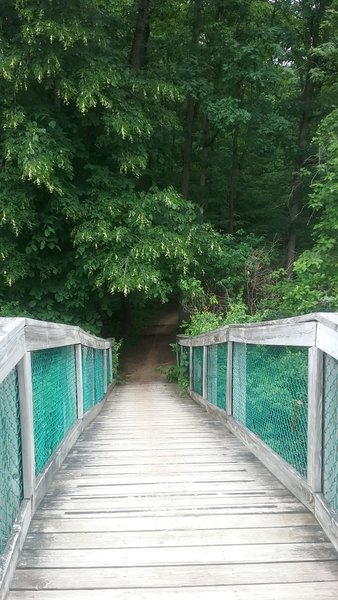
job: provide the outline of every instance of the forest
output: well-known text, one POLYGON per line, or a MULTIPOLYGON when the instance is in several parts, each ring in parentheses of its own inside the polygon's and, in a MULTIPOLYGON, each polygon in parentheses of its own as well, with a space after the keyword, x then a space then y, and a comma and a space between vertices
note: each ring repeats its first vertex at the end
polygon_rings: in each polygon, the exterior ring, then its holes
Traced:
POLYGON ((187 331, 193 333, 225 323, 270 319, 316 311, 338 311, 338 5, 336 0, 67 0, 1 0, 0 17, 0 316, 23 316, 74 324, 96 333, 115 335, 142 322, 145 314, 161 303, 179 302, 185 315, 193 316, 187 331))

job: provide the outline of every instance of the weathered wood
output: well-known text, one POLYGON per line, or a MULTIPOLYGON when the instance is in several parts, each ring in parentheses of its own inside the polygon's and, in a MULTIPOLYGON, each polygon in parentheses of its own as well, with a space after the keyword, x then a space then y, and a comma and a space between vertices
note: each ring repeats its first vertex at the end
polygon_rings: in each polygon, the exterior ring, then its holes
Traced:
POLYGON ((227 369, 226 392, 226 412, 227 416, 232 416, 232 400, 233 378, 233 342, 228 342, 227 365, 227 369))
POLYGON ((316 337, 316 329, 317 325, 314 321, 309 323, 279 324, 272 326, 263 326, 251 328, 247 327, 230 327, 229 336, 229 341, 253 344, 270 345, 295 346, 302 346, 309 347, 315 345, 316 337))
MULTIPOLYGON (((33 519, 30 530, 32 533, 87 532, 122 532, 153 531, 180 529, 190 530, 195 528, 201 531, 205 529, 244 528, 256 528, 258 520, 256 515, 217 515, 202 515, 198 516, 192 515, 185 516, 180 515, 176 516, 145 517, 133 516, 123 519, 116 517, 100 518, 96 516, 77 518, 46 519, 33 519)), ((317 524, 314 517, 309 511, 300 513, 290 513, 264 514, 259 516, 259 527, 299 527, 317 524)))
POLYGON ((22 329, 12 337, 9 335, 4 336, 4 340, 0 339, 0 384, 4 380, 15 367, 24 355, 26 350, 25 343, 24 334, 24 330, 22 329))
POLYGON ((77 568, 80 564, 82 568, 109 567, 134 567, 144 566, 148 567, 167 566, 188 563, 192 565, 207 565, 224 564, 229 565, 238 563, 242 565, 253 563, 272 563, 300 561, 337 561, 337 555, 331 543, 324 543, 280 544, 269 544, 212 545, 208 547, 206 556, 206 545, 201 545, 193 547, 185 546, 170 548, 165 547, 147 548, 122 548, 114 549, 110 548, 109 553, 104 549, 84 549, 38 550, 28 549, 23 552, 18 564, 19 569, 34 569, 38 561, 40 569, 49 568, 61 569, 68 568, 77 568))
POLYGON ((309 349, 308 394, 308 441, 307 480, 313 492, 321 492, 322 484, 322 429, 323 425, 322 421, 323 405, 323 355, 322 351, 314 347, 309 349))
POLYGON ((59 589, 72 590, 82 588, 94 590, 108 588, 113 589, 145 587, 205 586, 207 580, 207 584, 220 585, 252 584, 271 583, 289 583, 338 581, 338 562, 332 560, 328 561, 286 562, 279 563, 229 564, 211 565, 206 562, 200 565, 189 564, 189 554, 185 560, 185 564, 173 566, 136 567, 120 568, 106 568, 26 569, 18 570, 12 585, 13 590, 59 589))
POLYGON ((291 594, 302 593, 306 584, 307 600, 327 584, 338 584, 338 564, 335 551, 309 511, 268 471, 250 453, 237 438, 216 419, 216 413, 207 413, 191 400, 177 398, 174 386, 148 384, 144 386, 120 386, 99 416, 83 434, 52 483, 33 520, 13 583, 9 600, 54 600, 52 595, 62 600, 95 598, 134 599, 147 598, 155 600, 213 598, 276 600, 283 598, 277 591, 287 585, 291 594))
MULTIPOLYGON (((338 332, 338 313, 309 313, 311 314, 288 318, 241 325, 228 325, 207 333, 194 336, 180 335, 177 336, 178 343, 184 346, 199 346, 225 342, 230 339, 229 332, 237 333, 238 329, 245 330, 263 329, 272 332, 274 328, 281 326, 289 328, 290 333, 297 324, 311 323, 313 324, 320 323, 333 330, 338 332)), ((314 345, 309 343, 309 346, 314 345)))
POLYGON ((328 354, 337 360, 338 360, 338 331, 335 331, 328 327, 322 324, 318 324, 317 333, 317 347, 324 352, 328 354))
MULTIPOLYGON (((147 587, 128 589, 95 589, 95 600, 160 600, 216 600, 292 600, 296 599, 303 600, 337 600, 337 581, 326 581, 324 582, 297 583, 240 585, 241 584, 213 586, 207 584, 203 587, 190 587, 189 584, 183 588, 170 586, 169 588, 161 587, 152 589, 147 587)), ((7 600, 93 600, 93 590, 84 589, 78 590, 63 590, 51 590, 29 591, 21 590, 17 592, 12 591, 7 600)))
MULTIPOLYGON (((125 535, 115 532, 49 533, 32 533, 27 536, 26 543, 26 551, 53 548, 54 550, 96 548, 106 549, 126 547, 139 548, 194 546, 199 546, 201 542, 201 529, 189 529, 187 530, 176 530, 129 532, 125 535)), ((327 538, 320 526, 312 525, 298 527, 278 527, 239 529, 203 529, 203 546, 250 544, 280 544, 289 543, 300 544, 306 542, 314 543, 327 542, 327 538)))
POLYGON ((30 319, 25 319, 25 337, 27 350, 31 351, 56 347, 71 345, 80 344, 99 349, 107 349, 112 346, 113 341, 97 337, 87 333, 77 326, 73 326, 30 319))
POLYGON ((31 499, 34 491, 35 477, 35 457, 34 434, 33 411, 32 383, 31 354, 26 352, 18 365, 18 382, 19 388, 20 410, 21 434, 22 456, 23 483, 24 499, 31 499))

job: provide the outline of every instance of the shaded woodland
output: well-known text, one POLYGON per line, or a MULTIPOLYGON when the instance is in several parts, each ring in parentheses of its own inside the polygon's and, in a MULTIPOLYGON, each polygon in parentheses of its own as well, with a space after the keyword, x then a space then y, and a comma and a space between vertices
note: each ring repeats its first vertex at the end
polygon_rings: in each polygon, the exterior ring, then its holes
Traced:
POLYGON ((116 334, 115 322, 123 329, 133 327, 158 302, 179 301, 187 313, 195 314, 196 331, 232 321, 255 320, 293 315, 318 310, 338 311, 338 5, 334 0, 68 0, 1 0, 0 19, 0 315, 23 315, 81 325, 95 333, 116 334))

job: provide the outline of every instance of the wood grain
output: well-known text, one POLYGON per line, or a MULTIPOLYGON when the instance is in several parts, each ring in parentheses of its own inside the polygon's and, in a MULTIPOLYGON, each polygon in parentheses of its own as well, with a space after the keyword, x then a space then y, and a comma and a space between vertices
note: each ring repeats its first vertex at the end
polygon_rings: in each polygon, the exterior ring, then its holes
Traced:
POLYGON ((326 600, 336 598, 338 591, 338 567, 337 554, 313 516, 243 445, 225 426, 190 400, 178 398, 172 385, 158 384, 133 385, 119 387, 96 420, 82 434, 56 477, 33 519, 13 582, 8 600, 173 600, 295 600, 326 600))

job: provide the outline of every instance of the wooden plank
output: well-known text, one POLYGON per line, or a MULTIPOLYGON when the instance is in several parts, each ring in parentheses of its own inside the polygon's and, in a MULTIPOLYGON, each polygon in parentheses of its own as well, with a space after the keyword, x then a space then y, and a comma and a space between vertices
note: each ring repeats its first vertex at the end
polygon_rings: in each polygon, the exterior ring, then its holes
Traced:
MULTIPOLYGON (((249 341, 253 339, 261 339, 262 334, 273 339, 274 332, 279 335, 278 331, 298 331, 298 326, 310 325, 310 330, 305 326, 305 331, 310 331, 311 327, 316 327, 317 323, 321 323, 334 330, 337 331, 338 327, 337 323, 338 319, 338 313, 311 313, 311 314, 295 317, 255 323, 250 323, 242 325, 228 325, 207 333, 194 336, 177 335, 177 340, 180 345, 187 346, 200 346, 226 342, 232 340, 232 336, 244 335, 244 339, 234 340, 235 341, 245 341, 248 343, 261 343, 249 341), (247 333, 247 339, 245 336, 245 330, 247 333), (255 331, 257 329, 257 333, 251 333, 255 331), (258 333, 259 329, 261 333, 258 333)), ((305 345, 312 346, 313 342, 305 345)), ((300 346, 304 344, 299 343, 300 346)))
POLYGON ((129 513, 134 512, 156 511, 156 515, 160 512, 172 512, 182 510, 216 510, 223 509, 221 514, 261 513, 290 512, 304 512, 301 504, 291 496, 281 497, 269 496, 265 497, 239 496, 223 496, 219 497, 215 495, 171 495, 165 494, 161 495, 157 494, 153 496, 147 495, 124 498, 120 497, 88 498, 65 497, 54 501, 48 498, 48 505, 44 504, 40 507, 39 518, 51 517, 53 513, 61 513, 66 512, 68 516, 78 512, 108 513, 116 511, 129 513))
POLYGON ((26 550, 55 549, 107 548, 142 547, 171 547, 204 545, 205 547, 215 545, 262 544, 280 544, 312 542, 312 543, 327 542, 327 538, 322 529, 317 525, 305 525, 294 527, 279 527, 240 529, 204 529, 149 531, 122 533, 113 532, 51 533, 32 533, 27 536, 26 543, 26 550))
POLYGON ((37 600, 49 600, 48 594, 60 594, 62 599, 93 598, 100 600, 100 595, 107 593, 109 598, 155 598, 159 600, 186 597, 195 600, 200 592, 205 600, 222 591, 222 597, 240 600, 251 590, 246 599, 281 600, 278 595, 269 597, 266 590, 273 592, 286 585, 294 595, 297 586, 307 585, 307 600, 327 582, 338 584, 338 564, 336 553, 312 515, 214 416, 205 412, 191 401, 177 398, 173 385, 148 384, 144 386, 129 385, 117 388, 113 402, 107 402, 100 416, 83 435, 52 484, 33 520, 13 583, 12 600, 36 595, 37 600))
POLYGON ((22 453, 23 486, 24 498, 29 499, 32 497, 35 485, 35 455, 34 434, 33 411, 32 381, 31 354, 26 352, 18 365, 18 382, 19 388, 20 410, 21 437, 22 453))
POLYGON ((315 345, 316 339, 316 329, 317 325, 314 321, 309 323, 296 323, 291 326, 288 324, 280 324, 272 326, 258 326, 253 328, 243 327, 230 327, 229 340, 235 342, 239 342, 251 344, 294 346, 301 346, 310 347, 315 345))
POLYGON ((199 565, 190 565, 188 555, 186 564, 166 567, 156 566, 150 568, 134 567, 123 568, 49 569, 19 569, 13 579, 12 590, 31 589, 87 589, 108 588, 112 589, 141 587, 204 586, 206 582, 206 578, 215 585, 236 585, 240 581, 242 585, 246 584, 303 582, 322 581, 338 581, 338 561, 296 562, 246 564, 232 564, 210 565, 206 563, 199 565))
POLYGON ((62 346, 80 344, 100 349, 106 349, 112 346, 112 340, 105 340, 87 333, 78 327, 56 323, 42 321, 31 319, 26 319, 25 331, 25 335, 27 350, 32 351, 36 350, 62 346))
POLYGON ((39 569, 50 568, 61 569, 82 567, 80 568, 111 567, 137 567, 142 566, 151 567, 162 566, 167 567, 187 563, 191 565, 201 565, 232 564, 269 563, 309 561, 337 561, 337 555, 330 543, 313 543, 291 544, 255 544, 199 546, 184 546, 172 548, 127 548, 109 549, 109 553, 103 549, 85 549, 37 550, 29 549, 23 552, 17 567, 24 569, 34 569, 39 563, 39 569))
POLYGON ((23 329, 13 337, 7 336, 4 341, 1 341, 0 352, 0 384, 4 380, 15 367, 24 355, 26 350, 25 344, 24 333, 23 329))
MULTIPOLYGON (((121 532, 150 531, 178 529, 196 529, 255 528, 258 522, 257 515, 245 515, 238 515, 171 516, 167 517, 134 517, 122 518, 118 517, 100 518, 93 516, 86 518, 39 519, 33 519, 30 532, 50 533, 59 532, 106 532, 110 531, 121 532)), ((308 512, 294 513, 264 514, 259 516, 259 527, 291 527, 317 524, 314 516, 308 512)))
MULTIPOLYGON (((242 585, 238 584, 232 585, 211 586, 207 584, 203 587, 172 587, 168 588, 160 587, 151 589, 147 587, 128 589, 95 589, 95 600, 160 600, 216 600, 292 600, 296 598, 300 600, 337 600, 337 581, 328 581, 324 582, 297 583, 242 585)), ((8 600, 93 600, 93 590, 82 589, 78 590, 44 590, 21 591, 17 592, 13 591, 9 594, 8 600)))
POLYGON ((317 347, 324 352, 328 354, 337 360, 338 360, 338 331, 335 331, 328 327, 322 324, 318 324, 317 333, 317 347))
POLYGON ((208 477, 206 481, 194 481, 182 475, 181 481, 177 481, 178 476, 172 476, 173 481, 163 481, 163 476, 156 481, 151 480, 135 482, 133 478, 129 479, 123 483, 113 481, 109 483, 105 478, 80 480, 78 485, 73 481, 58 481, 51 488, 45 499, 54 498, 65 495, 86 497, 109 496, 129 496, 145 494, 200 494, 221 492, 225 495, 237 496, 242 493, 254 496, 260 494, 265 497, 277 493, 282 496, 294 497, 280 483, 271 481, 269 487, 266 481, 257 482, 254 478, 250 481, 244 480, 232 480, 230 475, 222 479, 219 475, 212 478, 208 477))
POLYGON ((227 356, 227 368, 226 391, 226 412, 227 416, 232 416, 232 406, 233 372, 233 342, 228 341, 227 356))

